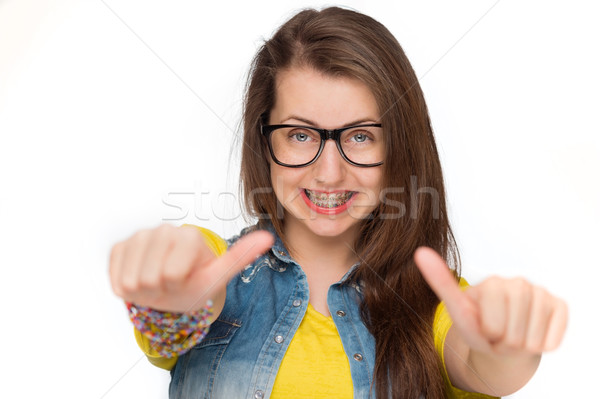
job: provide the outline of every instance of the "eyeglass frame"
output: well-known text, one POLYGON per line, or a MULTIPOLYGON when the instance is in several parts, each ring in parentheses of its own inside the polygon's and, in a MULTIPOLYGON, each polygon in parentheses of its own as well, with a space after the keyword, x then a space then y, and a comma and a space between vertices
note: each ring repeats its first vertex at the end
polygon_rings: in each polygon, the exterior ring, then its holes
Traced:
POLYGON ((265 125, 260 126, 261 133, 266 139, 271 157, 276 164, 286 167, 295 168, 305 167, 314 163, 321 155, 327 140, 334 140, 339 153, 345 161, 354 166, 361 167, 373 167, 383 165, 383 161, 371 164, 362 164, 354 162, 347 157, 342 148, 340 141, 341 133, 350 129, 362 127, 382 127, 382 125, 377 123, 373 123, 371 124, 361 124, 330 130, 303 125, 287 124, 265 125), (278 160, 274 153, 271 142, 271 135, 273 131, 280 128, 306 128, 318 132, 321 138, 319 150, 312 160, 306 163, 298 165, 293 165, 284 163, 278 160))

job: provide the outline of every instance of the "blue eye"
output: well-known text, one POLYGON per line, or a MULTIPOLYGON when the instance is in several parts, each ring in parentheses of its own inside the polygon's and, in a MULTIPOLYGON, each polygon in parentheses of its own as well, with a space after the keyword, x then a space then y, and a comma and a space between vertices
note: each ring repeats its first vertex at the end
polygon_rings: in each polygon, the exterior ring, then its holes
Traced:
POLYGON ((308 139, 308 135, 307 135, 304 133, 296 133, 291 136, 294 137, 300 142, 304 142, 308 139))
POLYGON ((287 132, 287 136, 290 141, 297 143, 316 143, 320 142, 320 138, 317 133, 306 129, 296 128, 287 132))
POLYGON ((355 141, 360 143, 364 142, 369 139, 368 138, 367 135, 366 135, 362 133, 359 133, 355 135, 354 134, 353 138, 355 141))

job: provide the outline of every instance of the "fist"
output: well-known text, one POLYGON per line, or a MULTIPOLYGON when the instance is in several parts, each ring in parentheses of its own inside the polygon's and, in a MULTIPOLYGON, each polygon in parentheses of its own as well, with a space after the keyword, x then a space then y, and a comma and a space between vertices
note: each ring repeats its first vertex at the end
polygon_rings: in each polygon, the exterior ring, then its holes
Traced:
POLYGON ((109 274, 113 292, 126 301, 158 310, 183 313, 192 312, 204 306, 208 299, 213 300, 215 316, 219 314, 223 306, 225 298, 225 287, 230 279, 273 245, 273 236, 265 231, 256 231, 241 238, 222 256, 217 257, 207 244, 201 232, 193 226, 176 227, 166 224, 155 228, 139 231, 127 239, 114 245, 110 255, 109 274))
POLYGON ((467 288, 464 292, 460 290, 456 281, 443 259, 431 248, 421 247, 415 252, 414 259, 425 280, 436 294, 445 304, 454 324, 465 341, 470 347, 484 353, 506 354, 523 353, 540 354, 557 348, 562 340, 567 325, 568 311, 566 302, 554 296, 542 287, 536 286, 521 278, 506 279, 498 277, 492 277, 475 286, 467 288))

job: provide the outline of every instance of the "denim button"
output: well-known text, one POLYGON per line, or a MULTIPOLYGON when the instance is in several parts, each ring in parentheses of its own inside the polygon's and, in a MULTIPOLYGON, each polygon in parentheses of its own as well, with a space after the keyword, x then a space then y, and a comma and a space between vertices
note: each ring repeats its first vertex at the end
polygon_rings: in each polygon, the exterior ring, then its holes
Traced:
POLYGON ((346 314, 343 310, 339 310, 335 313, 340 317, 344 317, 346 314))
POLYGON ((258 399, 262 399, 264 396, 264 392, 260 390, 256 390, 254 394, 254 398, 258 399))
POLYGON ((357 361, 361 361, 363 360, 363 356, 359 353, 355 353, 357 354, 354 354, 353 358, 357 361))
POLYGON ((287 255, 286 252, 280 250, 278 251, 281 256, 286 256, 287 255))
POLYGON ((294 307, 298 307, 301 305, 302 301, 299 299, 295 299, 292 304, 293 304, 294 307))
POLYGON ((284 339, 282 335, 279 335, 275 336, 275 342, 277 343, 281 343, 285 340, 284 339))

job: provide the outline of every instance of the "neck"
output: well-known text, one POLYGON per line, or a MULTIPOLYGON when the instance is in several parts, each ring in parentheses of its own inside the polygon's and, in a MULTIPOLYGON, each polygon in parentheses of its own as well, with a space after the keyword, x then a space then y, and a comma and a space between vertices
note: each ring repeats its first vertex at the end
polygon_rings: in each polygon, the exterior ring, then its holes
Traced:
POLYGON ((342 277, 358 259, 353 249, 353 245, 357 232, 356 228, 347 230, 343 234, 336 236, 320 236, 315 234, 304 225, 300 223, 284 223, 284 232, 289 248, 290 254, 302 267, 306 274, 314 274, 334 276, 338 279, 342 277))

